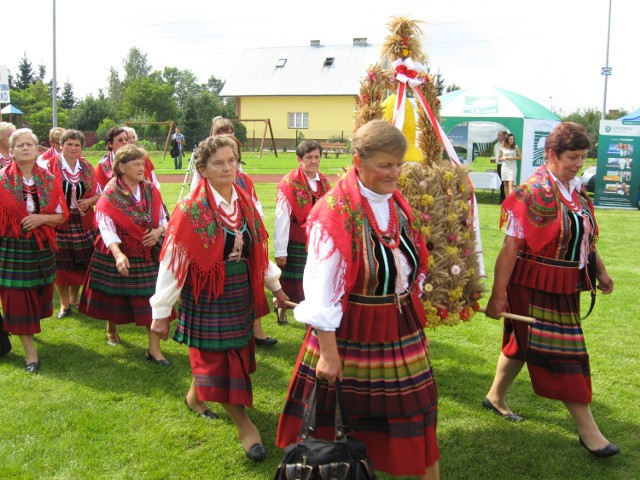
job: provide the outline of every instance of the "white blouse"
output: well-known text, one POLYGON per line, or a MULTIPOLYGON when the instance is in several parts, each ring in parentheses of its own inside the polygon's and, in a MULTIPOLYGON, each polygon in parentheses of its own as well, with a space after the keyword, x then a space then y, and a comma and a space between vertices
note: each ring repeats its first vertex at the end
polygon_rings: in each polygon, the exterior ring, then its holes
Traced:
MULTIPOLYGON (((290 225, 291 207, 285 195, 278 189, 275 214, 274 243, 275 257, 286 257, 288 245, 290 229, 290 225)), ((313 192, 318 192, 318 184, 320 177, 317 172, 314 178, 306 177, 313 192)))
MULTIPOLYGON (((150 302, 152 309, 152 319, 158 319, 169 317, 171 310, 178 298, 184 285, 184 280, 181 285, 170 267, 172 255, 173 244, 166 245, 166 251, 163 259, 160 263, 156 286, 155 294, 150 298, 150 302)), ((270 291, 275 292, 281 289, 279 280, 281 271, 274 262, 269 261, 269 264, 264 276, 264 284, 270 291)), ((216 205, 229 215, 233 213, 234 208, 234 204, 238 199, 235 189, 232 190, 231 202, 227 202, 209 183, 216 205)), ((177 264, 188 261, 183 257, 175 259, 177 264)))
MULTIPOLYGON (((322 234, 321 225, 317 222, 311 225, 309 232, 309 245, 307 261, 304 272, 303 283, 305 298, 294 310, 294 316, 296 320, 323 331, 334 331, 340 326, 342 318, 342 307, 341 300, 345 292, 344 278, 346 263, 344 259, 334 246, 333 238, 322 234), (343 279, 340 284, 336 284, 337 277, 343 279)), ((371 208, 381 230, 387 230, 390 217, 388 199, 393 195, 389 194, 381 195, 366 188, 359 182, 359 187, 362 195, 369 200, 371 208)), ((405 255, 398 249, 399 255, 393 255, 400 280, 396 284, 396 293, 401 293, 409 288, 409 280, 412 269, 405 255)))

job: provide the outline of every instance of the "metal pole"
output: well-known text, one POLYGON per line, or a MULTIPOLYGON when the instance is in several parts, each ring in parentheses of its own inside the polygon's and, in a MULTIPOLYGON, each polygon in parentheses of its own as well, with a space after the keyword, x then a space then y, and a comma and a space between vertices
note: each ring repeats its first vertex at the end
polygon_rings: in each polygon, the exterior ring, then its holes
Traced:
MULTIPOLYGON (((607 35, 606 60, 605 67, 609 68, 609 52, 610 34, 611 16, 611 12, 612 0, 609 0, 608 28, 607 35)), ((606 117, 606 107, 607 91, 607 87, 608 79, 609 75, 604 75, 605 79, 604 80, 604 86, 603 105, 602 109, 601 118, 603 121, 606 117)))
POLYGON ((52 89, 52 126, 56 128, 58 124, 57 105, 57 81, 56 74, 57 70, 56 55, 56 0, 53 0, 53 66, 52 89))

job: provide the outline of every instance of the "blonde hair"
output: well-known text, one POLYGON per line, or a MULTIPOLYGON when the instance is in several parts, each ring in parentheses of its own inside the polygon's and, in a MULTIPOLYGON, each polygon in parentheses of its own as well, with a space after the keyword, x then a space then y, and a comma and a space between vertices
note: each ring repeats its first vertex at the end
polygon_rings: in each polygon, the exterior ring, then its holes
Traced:
POLYGON ((397 128, 386 121, 382 120, 373 120, 361 126, 355 134, 352 140, 352 150, 365 162, 370 157, 380 152, 395 155, 399 155, 404 157, 407 147, 407 141, 403 133, 397 128))

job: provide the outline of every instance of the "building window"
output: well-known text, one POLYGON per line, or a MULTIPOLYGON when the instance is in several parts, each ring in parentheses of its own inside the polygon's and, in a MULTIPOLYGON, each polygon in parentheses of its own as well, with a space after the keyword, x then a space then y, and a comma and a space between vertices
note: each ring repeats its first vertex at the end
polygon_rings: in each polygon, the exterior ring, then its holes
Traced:
POLYGON ((308 112, 288 112, 288 128, 293 129, 308 129, 308 112))
POLYGON ((326 57, 324 62, 324 66, 332 66, 334 62, 335 57, 326 57))
POLYGON ((280 58, 277 62, 276 67, 284 67, 287 61, 287 59, 285 58, 280 58))

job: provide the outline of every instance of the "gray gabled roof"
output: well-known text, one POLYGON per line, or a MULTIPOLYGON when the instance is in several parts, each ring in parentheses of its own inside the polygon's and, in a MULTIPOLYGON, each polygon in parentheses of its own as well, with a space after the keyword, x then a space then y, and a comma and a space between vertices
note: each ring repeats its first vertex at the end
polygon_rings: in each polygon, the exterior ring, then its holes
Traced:
POLYGON ((365 75, 367 67, 379 61, 380 47, 373 45, 319 45, 321 46, 259 48, 245 49, 239 58, 237 66, 226 82, 219 96, 223 97, 246 96, 309 96, 332 95, 358 95, 361 78, 365 75), (278 62, 286 58, 285 66, 277 67, 278 62), (333 63, 327 67, 325 63, 328 58, 333 58, 333 63))

